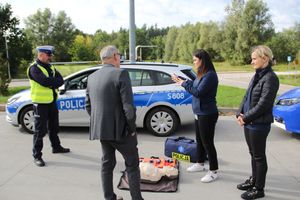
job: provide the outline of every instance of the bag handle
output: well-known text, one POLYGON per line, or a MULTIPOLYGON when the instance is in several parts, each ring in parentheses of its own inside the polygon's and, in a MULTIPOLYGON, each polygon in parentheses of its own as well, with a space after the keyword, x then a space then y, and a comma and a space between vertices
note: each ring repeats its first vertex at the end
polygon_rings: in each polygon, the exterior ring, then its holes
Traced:
POLYGON ((194 141, 194 139, 192 139, 184 137, 179 137, 175 139, 176 142, 180 140, 187 140, 189 144, 190 143, 193 143, 194 141))

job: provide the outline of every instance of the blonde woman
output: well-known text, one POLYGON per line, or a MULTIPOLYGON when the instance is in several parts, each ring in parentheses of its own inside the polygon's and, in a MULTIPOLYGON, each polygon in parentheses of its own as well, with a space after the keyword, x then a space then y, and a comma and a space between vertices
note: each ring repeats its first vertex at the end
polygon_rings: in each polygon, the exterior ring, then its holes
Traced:
POLYGON ((273 120, 272 110, 276 94, 279 88, 279 82, 278 78, 272 69, 272 64, 273 54, 269 47, 262 45, 253 48, 251 56, 252 61, 251 63, 256 72, 250 83, 240 107, 237 113, 237 123, 244 128, 244 133, 251 157, 252 173, 249 179, 242 183, 237 185, 237 188, 241 190, 248 190, 240 196, 244 199, 257 199, 265 196, 264 191, 267 169, 268 169, 266 155, 265 153, 267 137, 270 131, 273 120))

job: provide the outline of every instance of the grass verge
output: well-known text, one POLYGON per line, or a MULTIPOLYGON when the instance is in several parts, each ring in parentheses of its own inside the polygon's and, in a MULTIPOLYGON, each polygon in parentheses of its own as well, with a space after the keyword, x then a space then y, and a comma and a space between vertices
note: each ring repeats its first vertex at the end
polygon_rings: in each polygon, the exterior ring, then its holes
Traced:
POLYGON ((15 94, 21 91, 30 88, 27 86, 21 86, 17 87, 14 87, 8 88, 9 95, 8 96, 4 96, 0 95, 0 103, 6 103, 9 98, 15 94))
POLYGON ((278 76, 280 80, 280 83, 290 85, 296 86, 300 86, 300 75, 298 74, 296 75, 280 75, 278 76))
POLYGON ((244 89, 229 86, 219 85, 217 93, 217 103, 218 107, 222 107, 235 108, 239 107, 240 104, 245 94, 246 90, 244 89))

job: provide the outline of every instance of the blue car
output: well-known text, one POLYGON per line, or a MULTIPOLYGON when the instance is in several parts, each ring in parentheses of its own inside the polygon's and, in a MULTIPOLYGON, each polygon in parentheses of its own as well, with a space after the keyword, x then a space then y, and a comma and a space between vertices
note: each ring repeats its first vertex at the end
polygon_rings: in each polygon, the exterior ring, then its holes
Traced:
POLYGON ((274 124, 279 127, 289 132, 293 133, 300 134, 300 118, 299 120, 300 112, 300 87, 291 90, 279 96, 276 100, 275 105, 273 109, 273 113, 275 121, 274 124))

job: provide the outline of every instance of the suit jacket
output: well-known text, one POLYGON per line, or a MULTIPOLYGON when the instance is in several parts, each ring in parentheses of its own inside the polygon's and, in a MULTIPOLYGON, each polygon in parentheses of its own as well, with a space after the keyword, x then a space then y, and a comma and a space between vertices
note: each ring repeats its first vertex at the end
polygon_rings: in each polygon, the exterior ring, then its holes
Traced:
POLYGON ((108 64, 104 64, 102 68, 93 73, 88 77, 88 81, 86 93, 86 109, 90 117, 90 139, 96 139, 114 141, 122 140, 127 134, 135 132, 136 128, 135 122, 136 118, 135 108, 133 102, 133 94, 129 74, 126 70, 114 67, 113 65, 108 64))

